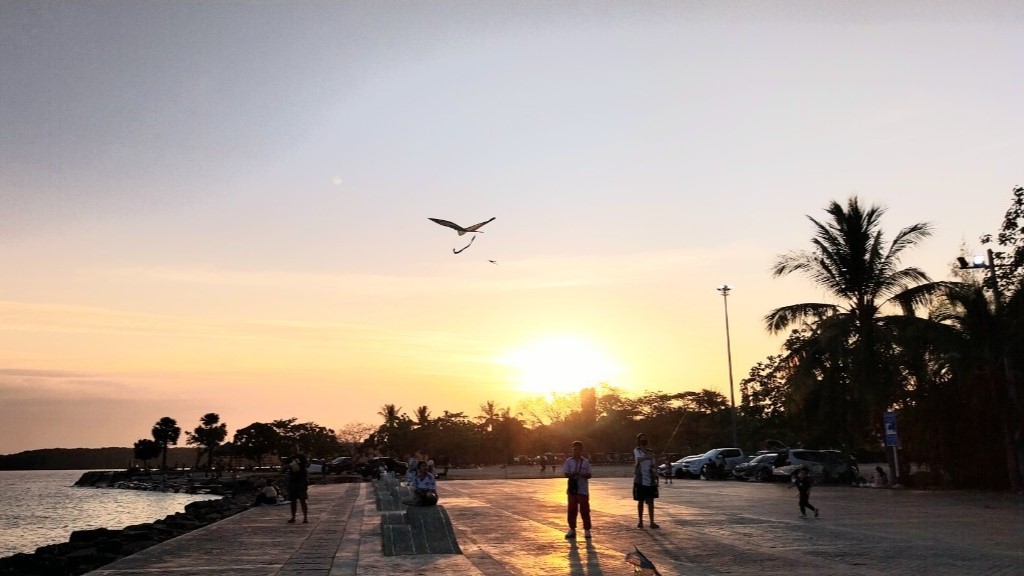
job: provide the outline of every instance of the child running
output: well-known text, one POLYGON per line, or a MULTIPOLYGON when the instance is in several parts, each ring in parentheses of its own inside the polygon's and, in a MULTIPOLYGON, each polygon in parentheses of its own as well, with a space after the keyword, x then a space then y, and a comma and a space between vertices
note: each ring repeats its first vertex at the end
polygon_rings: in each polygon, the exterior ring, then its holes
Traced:
POLYGON ((815 518, 819 516, 819 509, 810 504, 809 500, 809 496, 812 485, 812 480, 808 475, 808 471, 806 467, 802 467, 797 471, 797 476, 790 487, 796 486, 799 492, 799 506, 802 517, 807 518, 806 509, 813 510, 815 518))

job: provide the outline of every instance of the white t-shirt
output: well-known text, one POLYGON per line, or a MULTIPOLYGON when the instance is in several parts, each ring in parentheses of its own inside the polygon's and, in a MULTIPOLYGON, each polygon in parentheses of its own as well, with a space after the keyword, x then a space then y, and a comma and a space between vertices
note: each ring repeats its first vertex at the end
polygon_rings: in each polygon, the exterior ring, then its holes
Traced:
POLYGON ((640 463, 641 479, 642 486, 652 486, 653 455, 650 454, 641 447, 636 447, 634 450, 634 454, 635 462, 640 463), (642 460, 640 458, 650 457, 650 459, 642 460))
POLYGON ((562 470, 564 474, 573 474, 578 472, 582 475, 578 479, 578 487, 577 494, 582 495, 589 495, 589 479, 582 476, 592 474, 589 460, 584 457, 578 463, 574 458, 570 457, 564 462, 562 470))

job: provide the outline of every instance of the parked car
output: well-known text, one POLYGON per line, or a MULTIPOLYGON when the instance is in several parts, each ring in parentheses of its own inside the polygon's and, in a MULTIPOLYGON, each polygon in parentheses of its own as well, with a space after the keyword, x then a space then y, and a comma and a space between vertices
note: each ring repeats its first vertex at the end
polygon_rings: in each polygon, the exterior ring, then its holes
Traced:
POLYGON ((824 476, 824 481, 848 484, 854 483, 859 475, 859 467, 855 457, 838 450, 822 450, 826 457, 825 468, 823 472, 824 476))
MULTIPOLYGON (((322 474, 323 472, 324 461, 321 459, 309 459, 307 467, 307 474, 322 474)), ((291 456, 285 456, 281 458, 281 470, 291 462, 291 456)))
POLYGON ((337 458, 336 458, 327 463, 328 472, 333 473, 339 473, 352 471, 355 466, 354 458, 347 456, 342 456, 337 458))
POLYGON ((825 466, 828 456, 823 452, 818 450, 798 449, 792 449, 779 453, 784 456, 783 462, 775 467, 773 475, 776 480, 791 482, 798 471, 801 467, 806 467, 810 476, 817 482, 825 482, 825 466))
POLYGON ((703 455, 689 455, 691 456, 686 456, 668 464, 663 464, 659 466, 659 475, 663 477, 667 477, 671 476, 677 478, 684 478, 686 475, 682 468, 683 462, 689 459, 698 458, 703 455))
POLYGON ((682 460, 681 465, 684 476, 697 478, 703 476, 707 478, 715 476, 711 468, 721 460, 724 464, 724 472, 727 476, 737 464, 744 462, 746 458, 742 450, 738 448, 715 448, 696 458, 686 458, 682 460))
POLYGON ((774 452, 760 454, 750 461, 737 464, 732 470, 734 478, 741 480, 753 480, 763 482, 769 482, 773 480, 775 467, 783 462, 786 457, 782 454, 774 452))
POLYGON ((356 467, 355 471, 364 477, 380 478, 380 470, 382 466, 389 472, 393 472, 396 476, 400 477, 405 475, 408 468, 407 464, 390 457, 378 457, 370 459, 356 467))

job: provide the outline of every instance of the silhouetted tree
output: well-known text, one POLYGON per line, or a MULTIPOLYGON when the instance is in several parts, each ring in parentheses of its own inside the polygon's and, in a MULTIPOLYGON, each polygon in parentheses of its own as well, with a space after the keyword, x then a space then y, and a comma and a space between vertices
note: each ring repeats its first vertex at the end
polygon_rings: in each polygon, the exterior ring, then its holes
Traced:
POLYGON ((181 431, 177 424, 175 419, 168 417, 162 417, 154 426, 151 433, 155 442, 160 446, 162 453, 162 461, 161 468, 167 469, 167 455, 169 447, 177 444, 181 431))
POLYGON ((233 438, 233 442, 242 454, 247 458, 254 460, 260 467, 263 463, 263 459, 266 455, 277 452, 282 444, 280 432, 273 426, 269 424, 256 422, 236 431, 233 438))
POLYGON ((765 316, 767 330, 776 333, 795 325, 809 328, 809 338, 788 354, 789 370, 787 381, 803 416, 820 422, 819 430, 843 445, 861 445, 879 428, 882 413, 899 397, 902 385, 899 362, 895 359, 902 323, 899 317, 882 315, 881 310, 887 304, 901 306, 939 291, 942 285, 932 283, 924 272, 914 267, 900 268, 901 254, 931 234, 931 226, 926 223, 917 223, 900 230, 888 244, 881 229, 881 218, 886 210, 878 207, 862 208, 857 197, 851 197, 845 207, 834 201, 825 209, 831 219, 822 222, 808 216, 815 228, 812 250, 793 252, 780 256, 772 269, 775 276, 784 276, 796 272, 804 273, 818 286, 837 299, 839 303, 803 303, 776 308, 765 316))
POLYGON ((149 439, 139 439, 134 444, 134 457, 138 460, 142 460, 145 468, 149 468, 148 460, 158 457, 162 453, 162 448, 155 440, 149 439))
POLYGON ((186 444, 198 447, 196 463, 197 468, 203 454, 207 454, 207 468, 213 468, 212 460, 215 449, 222 444, 227 435, 227 428, 225 423, 221 423, 219 415, 215 413, 207 413, 200 420, 200 424, 191 432, 186 432, 186 444))

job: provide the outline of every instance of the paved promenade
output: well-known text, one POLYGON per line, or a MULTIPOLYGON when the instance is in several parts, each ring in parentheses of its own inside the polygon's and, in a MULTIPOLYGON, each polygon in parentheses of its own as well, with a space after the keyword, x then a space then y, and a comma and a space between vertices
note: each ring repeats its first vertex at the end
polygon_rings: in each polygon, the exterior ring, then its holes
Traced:
POLYGON ((474 480, 440 482, 439 493, 453 524, 463 555, 383 556, 379 513, 375 508, 372 484, 320 484, 310 488, 310 524, 287 524, 288 506, 258 507, 151 548, 90 573, 94 576, 151 576, 155 574, 209 574, 251 576, 368 576, 406 574, 439 576, 572 575, 626 575, 634 573, 623 557, 636 545, 654 562, 661 574, 694 576, 723 574, 769 576, 803 574, 830 575, 1024 575, 1024 500, 1017 496, 968 492, 933 492, 822 486, 814 488, 810 501, 822 509, 821 518, 800 519, 796 504, 797 493, 783 485, 682 480, 663 486, 656 507, 659 530, 637 530, 629 478, 592 478, 593 540, 565 541, 564 479, 474 480))

